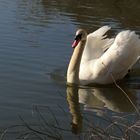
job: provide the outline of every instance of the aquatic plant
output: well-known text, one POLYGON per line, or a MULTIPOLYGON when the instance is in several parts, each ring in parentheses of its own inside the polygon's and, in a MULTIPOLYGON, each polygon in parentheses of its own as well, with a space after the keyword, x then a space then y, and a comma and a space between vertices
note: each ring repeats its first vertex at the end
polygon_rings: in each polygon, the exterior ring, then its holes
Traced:
MULTIPOLYGON (((32 122, 30 122, 26 121, 23 117, 19 116, 20 121, 21 119, 21 124, 19 125, 14 125, 9 127, 5 129, 1 133, 1 135, 0 140, 3 140, 9 137, 22 140, 27 140, 31 139, 38 140, 49 140, 47 139, 55 140, 59 140, 68 139, 67 136, 71 135, 72 139, 85 140, 103 140, 107 139, 112 140, 133 140, 136 138, 140 137, 140 120, 139 116, 135 113, 131 113, 126 115, 120 116, 122 115, 115 115, 111 116, 110 114, 107 115, 106 113, 101 110, 97 110, 100 111, 100 115, 93 114, 88 112, 82 113, 82 121, 78 123, 83 123, 84 127, 84 128, 78 131, 78 130, 76 132, 78 133, 73 134, 73 136, 71 132, 75 132, 75 131, 70 131, 72 130, 64 126, 69 125, 70 117, 66 117, 68 121, 67 122, 67 124, 63 125, 61 124, 66 123, 66 122, 60 121, 55 114, 49 107, 46 106, 42 107, 49 111, 49 117, 43 112, 40 111, 43 109, 38 106, 35 106, 34 109, 36 116, 36 121, 32 122)), ((58 106, 60 112, 61 110, 61 115, 65 115, 66 113, 61 106, 58 106)), ((75 128, 71 129, 80 129, 75 124, 75 128)), ((77 125, 81 125, 82 124, 77 124, 77 125)))

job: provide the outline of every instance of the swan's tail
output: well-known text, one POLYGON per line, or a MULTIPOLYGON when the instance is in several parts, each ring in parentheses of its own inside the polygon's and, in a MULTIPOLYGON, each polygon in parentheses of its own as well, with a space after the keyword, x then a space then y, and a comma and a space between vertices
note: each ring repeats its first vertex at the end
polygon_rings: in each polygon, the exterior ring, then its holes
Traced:
POLYGON ((117 43, 119 45, 126 45, 127 44, 128 46, 128 43, 131 47, 132 45, 135 46, 133 45, 140 46, 139 42, 140 44, 140 41, 139 37, 134 31, 126 30, 121 32, 116 36, 115 43, 117 43))
POLYGON ((117 47, 121 48, 119 49, 124 48, 124 53, 127 57, 128 54, 129 57, 127 58, 127 62, 125 62, 130 64, 129 68, 130 67, 131 68, 138 60, 140 57, 140 42, 139 35, 137 35, 134 31, 126 30, 127 31, 123 31, 119 33, 115 39, 114 43, 116 47, 117 47))
POLYGON ((121 46, 119 47, 124 46, 130 47, 130 51, 131 49, 135 49, 139 54, 138 57, 140 54, 140 42, 139 35, 137 35, 134 31, 126 30, 127 31, 123 31, 119 33, 116 37, 115 41, 114 42, 118 47, 121 46))

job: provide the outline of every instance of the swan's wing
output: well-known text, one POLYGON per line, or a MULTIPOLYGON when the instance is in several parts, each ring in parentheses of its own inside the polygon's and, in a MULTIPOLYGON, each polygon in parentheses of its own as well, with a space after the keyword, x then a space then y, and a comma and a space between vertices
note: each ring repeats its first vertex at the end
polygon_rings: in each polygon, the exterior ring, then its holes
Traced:
POLYGON ((111 29, 112 28, 108 26, 104 26, 98 29, 92 33, 91 33, 87 36, 97 37, 101 37, 103 39, 105 36, 106 38, 105 34, 107 31, 111 29))
POLYGON ((107 39, 107 35, 105 33, 111 29, 112 28, 108 26, 104 26, 100 28, 92 33, 91 32, 88 36, 88 38, 95 38, 101 42, 103 43, 98 47, 102 48, 103 52, 104 51, 110 47, 114 41, 114 38, 109 39, 108 37, 107 39))
POLYGON ((114 42, 108 50, 100 57, 96 63, 92 62, 92 66, 94 65, 94 73, 96 76, 97 77, 101 77, 102 79, 102 81, 106 82, 110 80, 111 76, 110 75, 112 74, 115 80, 120 79, 121 79, 126 75, 128 71, 137 61, 139 57, 140 51, 140 40, 138 36, 138 35, 135 34, 135 32, 127 30, 128 31, 123 31, 119 33, 116 37, 114 42), (96 69, 96 74, 95 72, 96 69))
MULTIPOLYGON (((136 35, 134 31, 126 30, 127 31, 123 31, 119 33, 116 37, 114 42, 110 48, 108 50, 102 57, 107 61, 109 61, 109 59, 114 60, 116 62, 120 61, 120 63, 128 66, 131 67, 131 65, 134 65, 139 58, 140 50, 140 40, 138 35, 136 35)), ((115 64, 114 65, 115 67, 115 64)))
MULTIPOLYGON (((113 80, 118 80, 123 78, 127 73, 130 68, 136 63, 140 56, 140 41, 139 36, 134 33, 136 32, 131 31, 127 30, 129 31, 123 31, 118 34, 115 39, 111 46, 110 44, 109 46, 110 46, 107 51, 102 54, 100 58, 94 59, 94 58, 89 60, 84 63, 81 63, 80 67, 80 71, 79 75, 81 84, 86 85, 86 84, 95 83, 105 84, 113 82, 113 80)), ((102 49, 103 51, 104 47, 100 46, 98 46, 95 48, 89 44, 90 49, 88 48, 87 47, 86 52, 84 55, 92 58, 92 52, 89 51, 94 49, 98 51, 97 48, 97 47, 102 49), (89 53, 89 54, 85 54, 87 53, 89 53)), ((107 40, 101 44, 106 45, 109 44, 110 40, 107 40)), ((98 45, 100 44, 97 40, 98 37, 96 37, 94 45, 96 44, 98 45)), ((98 30, 97 32, 93 33, 93 36, 98 35, 98 30)), ((102 41, 101 37, 103 36, 103 34, 99 34, 100 35, 102 35, 100 38, 100 41, 103 42, 102 41)), ((93 54, 95 53, 94 51, 93 54)))
POLYGON ((85 47, 82 58, 82 62, 88 61, 90 60, 99 58, 106 50, 110 47, 114 40, 112 37, 112 39, 106 38, 106 37, 105 33, 112 28, 108 26, 104 26, 100 28, 94 32, 89 34, 87 37, 87 41, 85 47))

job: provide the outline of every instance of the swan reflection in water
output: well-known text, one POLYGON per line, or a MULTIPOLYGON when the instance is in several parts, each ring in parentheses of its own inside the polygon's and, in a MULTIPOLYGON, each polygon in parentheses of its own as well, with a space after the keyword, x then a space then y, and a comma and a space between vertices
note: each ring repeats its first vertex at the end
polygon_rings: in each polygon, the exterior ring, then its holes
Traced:
POLYGON ((69 105, 69 109, 72 116, 72 120, 71 124, 72 132, 75 134, 81 133, 80 132, 82 128, 82 115, 80 111, 79 97, 78 92, 79 88, 77 86, 73 86, 72 88, 72 86, 68 86, 67 89, 67 100, 69 105))
POLYGON ((73 133, 78 134, 82 129, 82 114, 80 111, 80 103, 84 104, 84 110, 88 110, 93 111, 97 113, 96 115, 102 115, 103 109, 106 108, 111 111, 119 113, 124 112, 130 113, 131 112, 135 112, 135 109, 131 102, 134 102, 133 103, 136 107, 137 105, 137 101, 136 94, 134 89, 130 89, 127 87, 121 87, 128 97, 118 88, 114 85, 109 86, 111 87, 105 87, 83 88, 79 88, 76 86, 68 86, 67 89, 67 100, 69 105, 69 109, 72 117, 71 128, 73 133), (129 98, 131 101, 130 103, 129 98))

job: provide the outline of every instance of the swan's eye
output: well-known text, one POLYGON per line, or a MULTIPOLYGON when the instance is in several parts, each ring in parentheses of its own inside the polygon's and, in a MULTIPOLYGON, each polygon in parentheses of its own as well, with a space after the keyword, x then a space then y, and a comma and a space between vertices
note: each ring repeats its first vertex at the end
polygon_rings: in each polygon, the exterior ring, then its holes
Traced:
POLYGON ((76 34, 75 40, 81 40, 82 36, 82 34, 78 34, 77 36, 76 34))

